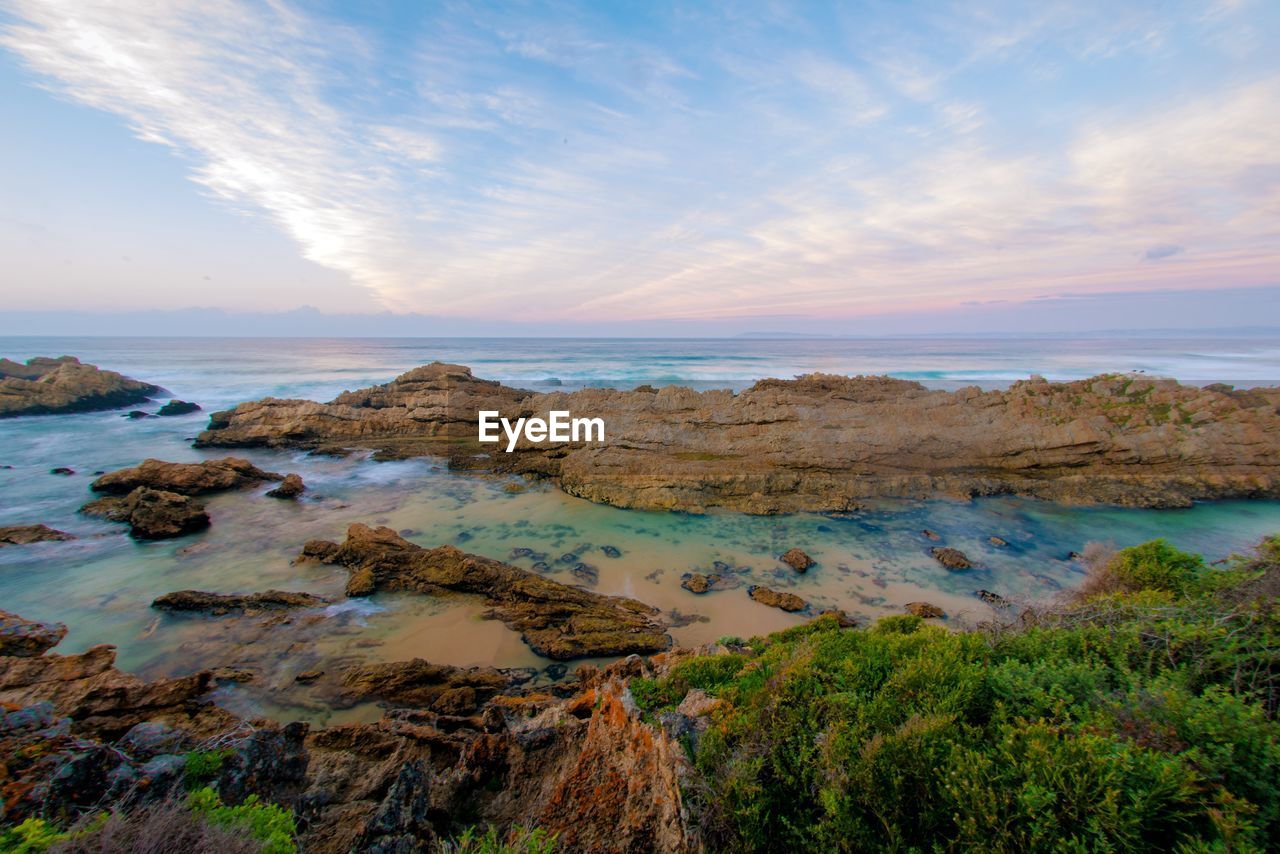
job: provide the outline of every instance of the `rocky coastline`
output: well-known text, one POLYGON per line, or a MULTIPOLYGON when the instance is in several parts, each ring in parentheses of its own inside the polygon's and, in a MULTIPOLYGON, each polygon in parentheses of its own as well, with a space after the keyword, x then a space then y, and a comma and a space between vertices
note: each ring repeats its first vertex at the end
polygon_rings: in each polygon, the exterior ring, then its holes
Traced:
POLYGON ((1107 375, 1060 384, 1033 377, 1002 391, 930 391, 917 383, 883 377, 848 377, 814 374, 791 380, 766 379, 738 394, 673 387, 627 391, 601 389, 535 394, 474 377, 464 366, 433 363, 407 372, 390 383, 340 395, 329 403, 268 398, 212 415, 196 446, 298 448, 329 454, 369 448, 381 459, 431 455, 443 457, 456 469, 551 477, 569 494, 620 507, 702 512, 715 506, 755 514, 850 511, 876 498, 961 498, 1010 493, 1068 503, 1160 508, 1187 506, 1198 499, 1280 497, 1280 389, 1200 388, 1140 375, 1107 375), (479 410, 494 410, 512 419, 562 410, 603 418, 608 428, 604 443, 533 444, 522 437, 511 454, 476 442, 479 410))

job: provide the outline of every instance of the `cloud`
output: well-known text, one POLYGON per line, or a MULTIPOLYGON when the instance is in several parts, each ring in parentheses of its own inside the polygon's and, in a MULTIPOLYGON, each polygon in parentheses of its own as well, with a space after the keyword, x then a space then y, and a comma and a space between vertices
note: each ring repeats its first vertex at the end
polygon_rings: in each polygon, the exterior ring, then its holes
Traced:
POLYGON ((1142 255, 1144 260, 1153 261, 1168 258, 1181 253, 1185 251, 1183 247, 1173 244, 1158 244, 1148 248, 1142 255))
POLYGON ((516 315, 531 321, 789 315, 843 316, 1072 292, 1267 283, 1280 267, 1280 79, 1271 67, 1153 92, 1174 50, 1208 50, 1197 27, 1239 26, 1249 7, 1167 20, 1139 9, 1101 17, 1090 4, 965 3, 906 12, 835 15, 830 26, 792 13, 764 19, 742 9, 653 12, 637 27, 593 7, 514 8, 498 25, 451 4, 428 8, 389 50, 387 36, 275 0, 175 0, 122 7, 106 0, 16 0, 0 41, 66 98, 121 116, 140 138, 162 144, 190 163, 192 178, 219 201, 272 222, 297 243, 302 254, 365 287, 381 307, 454 316, 516 315), (1158 69, 1134 94, 1073 90, 1063 67, 1096 75, 1111 62, 1141 62, 1158 69), (1197 250, 1171 264, 1140 263, 1168 258, 1190 244, 1197 250))

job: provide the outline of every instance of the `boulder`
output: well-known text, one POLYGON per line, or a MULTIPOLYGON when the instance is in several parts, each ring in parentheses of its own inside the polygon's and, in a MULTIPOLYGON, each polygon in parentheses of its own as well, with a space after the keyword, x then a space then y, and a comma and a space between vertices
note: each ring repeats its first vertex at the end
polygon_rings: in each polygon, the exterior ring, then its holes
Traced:
POLYGON ((203 505, 184 495, 138 486, 125 496, 110 495, 88 503, 81 508, 82 513, 128 524, 131 536, 140 539, 150 540, 174 538, 202 530, 210 525, 210 519, 203 505))
POLYGON ((67 626, 61 623, 46 623, 27 620, 15 614, 0 609, 0 656, 29 657, 39 656, 59 643, 67 633, 67 626))
POLYGON ((263 483, 283 480, 283 475, 262 470, 241 458, 228 457, 196 463, 173 463, 149 458, 137 466, 111 472, 96 479, 89 487, 96 492, 121 495, 142 487, 190 496, 257 486, 263 483))
POLYGON ((918 617, 927 618, 941 618, 945 617, 944 611, 940 608, 932 604, 924 602, 912 602, 907 604, 903 607, 907 613, 918 617))
POLYGON ((972 564, 964 553, 956 549, 948 547, 935 547, 930 550, 930 554, 949 571, 960 571, 972 568, 972 564))
POLYGON ((305 489, 304 483, 301 477, 295 473, 291 473, 286 475, 279 486, 267 492, 266 495, 270 497, 285 499, 293 499, 302 494, 305 489))
POLYGON ((695 594, 702 594, 707 592, 712 587, 712 580, 706 575, 699 573, 689 573, 684 576, 681 582, 681 587, 695 594))
POLYGON ((307 542, 301 556, 348 568, 347 596, 367 596, 379 591, 411 591, 429 595, 468 593, 483 597, 490 608, 487 614, 521 633, 522 639, 536 652, 556 660, 657 651, 670 647, 671 640, 657 619, 658 610, 629 598, 605 596, 552 580, 499 561, 467 553, 448 545, 428 550, 406 541, 390 528, 352 524, 342 545, 319 540, 307 542))
POLYGON ((157 415, 162 417, 175 416, 201 411, 202 407, 198 404, 191 402, 175 399, 173 399, 164 404, 158 411, 157 415))
POLYGON ((272 590, 248 594, 222 594, 191 590, 182 590, 162 595, 151 602, 151 607, 161 610, 175 612, 204 612, 216 615, 222 615, 234 612, 257 612, 269 610, 322 607, 329 604, 329 600, 307 593, 272 590))
POLYGON ((780 560, 799 573, 803 573, 816 564, 812 558, 799 548, 792 548, 781 556, 780 560))
POLYGON ((164 391, 160 387, 128 378, 118 373, 83 364, 73 357, 65 356, 56 359, 37 357, 20 364, 7 359, 0 359, 0 418, 28 415, 43 415, 113 409, 139 404, 164 391))
POLYGON ((993 535, 988 538, 988 542, 995 547, 1001 548, 1008 547, 1009 543, 1004 539, 998 536, 993 535))
POLYGON ((32 525, 0 526, 0 547, 8 545, 25 545, 39 542, 54 541, 65 541, 76 540, 75 536, 62 531, 51 528, 43 524, 32 525))
POLYGON ((804 610, 808 604, 800 597, 792 593, 777 591, 761 586, 749 586, 748 591, 750 598, 757 602, 789 612, 794 612, 804 610))
POLYGON ((974 594, 982 601, 995 608, 1002 609, 1010 607, 1011 603, 1006 599, 1000 595, 984 589, 978 589, 974 594))

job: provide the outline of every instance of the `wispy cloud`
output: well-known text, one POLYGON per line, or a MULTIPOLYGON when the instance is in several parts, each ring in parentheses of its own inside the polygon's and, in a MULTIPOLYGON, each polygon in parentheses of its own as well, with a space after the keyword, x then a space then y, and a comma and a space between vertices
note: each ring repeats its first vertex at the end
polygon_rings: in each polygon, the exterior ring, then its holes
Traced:
POLYGON ((405 32, 390 33, 273 0, 174 0, 123 7, 107 0, 11 0, 12 18, 0 38, 52 91, 123 118, 141 139, 162 144, 190 163, 191 175, 208 193, 250 216, 266 217, 295 241, 304 257, 347 275, 383 307, 456 315, 512 314, 525 318, 835 315, 1106 290, 1272 283, 1280 261, 1280 67, 1222 34, 1246 31, 1260 44, 1277 17, 1244 5, 1099 12, 1091 3, 954 3, 889 14, 833 13, 828 21, 792 8, 771 16, 735 8, 646 14, 642 27, 593 7, 513 9, 498 24, 466 6, 431 7, 405 32), (1168 84, 1169 73, 1211 55, 1231 73, 1168 84), (1110 66, 1145 80, 1130 91, 1098 82, 1110 66))

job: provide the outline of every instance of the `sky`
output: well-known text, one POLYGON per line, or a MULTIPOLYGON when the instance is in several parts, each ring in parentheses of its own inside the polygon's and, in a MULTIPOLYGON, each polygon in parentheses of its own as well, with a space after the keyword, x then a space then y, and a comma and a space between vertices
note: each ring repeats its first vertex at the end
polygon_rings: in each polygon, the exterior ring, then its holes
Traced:
POLYGON ((150 316, 273 317, 304 329, 308 318, 358 316, 397 332, 418 317, 429 334, 517 330, 610 332, 872 331, 893 328, 1110 328, 1254 325, 1280 302, 1280 4, 1272 0, 790 3, 503 3, 0 0, 0 283, 9 333, 70 314, 150 316))

